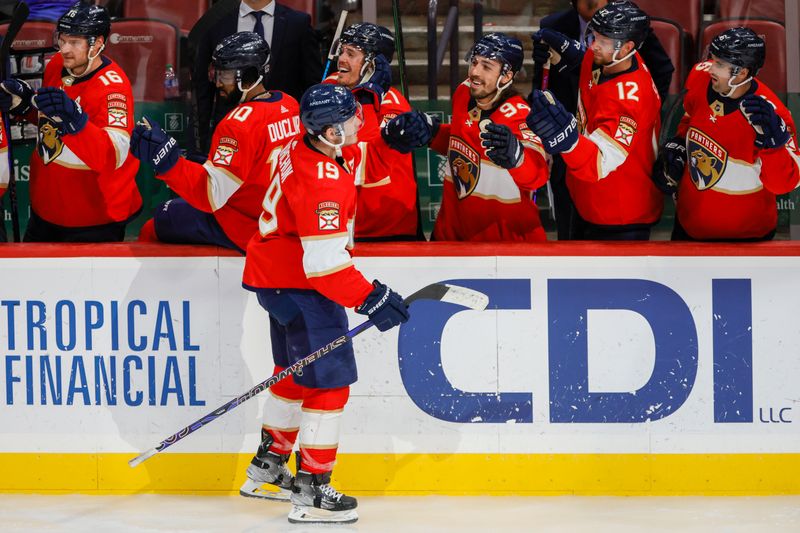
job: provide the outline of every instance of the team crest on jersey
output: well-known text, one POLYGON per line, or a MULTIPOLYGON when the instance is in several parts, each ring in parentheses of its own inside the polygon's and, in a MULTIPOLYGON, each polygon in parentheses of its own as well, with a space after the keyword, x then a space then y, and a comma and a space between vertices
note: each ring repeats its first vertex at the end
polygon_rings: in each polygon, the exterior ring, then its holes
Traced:
POLYGON ((316 211, 318 216, 319 230, 324 231, 340 230, 340 210, 338 202, 320 202, 316 211))
POLYGON ((525 141, 535 144, 540 144, 541 140, 530 130, 525 122, 523 122, 518 126, 524 142, 525 141))
POLYGON ((229 137, 222 137, 219 142, 212 160, 212 163, 216 165, 230 166, 234 155, 238 150, 238 141, 229 137))
POLYGON ((633 141, 634 136, 637 130, 637 124, 635 120, 626 116, 621 116, 618 125, 617 130, 613 138, 622 145, 628 147, 630 147, 633 141))
POLYGON ((112 127, 127 128, 128 124, 128 114, 127 109, 120 108, 116 108, 108 107, 108 125, 112 127))
POLYGON ((710 189, 719 181, 725 170, 728 158, 728 153, 724 148, 697 128, 690 128, 687 133, 687 147, 689 158, 690 175, 698 190, 710 189))
POLYGON ((471 195, 478 183, 480 175, 480 155, 476 151, 460 138, 456 137, 450 137, 448 156, 452 175, 458 199, 463 199, 471 195))
POLYGON ((41 117, 39 121, 39 128, 37 134, 37 140, 36 149, 44 164, 46 165, 57 159, 63 151, 64 145, 57 126, 51 121, 45 117, 41 117))

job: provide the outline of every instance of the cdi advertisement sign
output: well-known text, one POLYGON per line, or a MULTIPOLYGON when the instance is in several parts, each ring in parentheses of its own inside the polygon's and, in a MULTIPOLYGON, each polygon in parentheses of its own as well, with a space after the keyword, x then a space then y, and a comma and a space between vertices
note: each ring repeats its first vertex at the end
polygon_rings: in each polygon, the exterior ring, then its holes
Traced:
MULTIPOLYGON (((340 451, 355 454, 547 454, 800 453, 800 353, 800 257, 469 257, 403 257, 356 257, 357 268, 406 295, 429 283, 444 281, 482 291, 490 297, 489 309, 478 312, 443 302, 419 301, 411 308, 412 320, 384 335, 373 329, 354 339, 360 375, 344 417, 340 451)), ((2 258, 7 280, 0 303, 0 414, 3 420, 2 453, 139 453, 272 374, 266 315, 252 295, 241 288, 241 257, 83 257, 79 258, 2 258)), ((255 398, 170 449, 172 453, 251 453, 259 443, 260 401, 255 398)), ((353 326, 363 317, 350 315, 353 326)))

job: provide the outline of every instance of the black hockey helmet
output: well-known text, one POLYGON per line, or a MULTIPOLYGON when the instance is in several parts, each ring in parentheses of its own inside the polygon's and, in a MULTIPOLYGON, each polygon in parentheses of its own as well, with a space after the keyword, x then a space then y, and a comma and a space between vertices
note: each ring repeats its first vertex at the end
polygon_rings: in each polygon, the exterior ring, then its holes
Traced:
POLYGON ((307 131, 313 135, 321 135, 328 126, 336 128, 360 112, 360 107, 350 90, 343 86, 335 84, 318 84, 309 88, 302 97, 300 103, 300 119, 307 131))
POLYGON ((520 40, 502 33, 496 32, 487 34, 479 39, 468 52, 465 58, 468 63, 471 63, 474 56, 480 56, 499 61, 502 65, 502 73, 503 75, 510 71, 515 74, 521 69, 524 57, 523 47, 520 40))
POLYGON ((749 69, 749 76, 756 76, 759 70, 763 67, 766 56, 766 48, 765 41, 756 34, 752 29, 743 27, 737 27, 726 30, 713 38, 709 47, 709 53, 737 67, 749 69))
POLYGON ((94 38, 102 36, 107 40, 110 32, 111 23, 109 14, 107 10, 104 6, 94 5, 81 0, 72 5, 57 22, 56 29, 57 34, 88 37, 92 43, 94 38))
POLYGON ((588 24, 590 30, 594 32, 615 40, 615 48, 619 49, 626 41, 633 41, 636 49, 640 47, 650 32, 650 17, 634 3, 628 0, 616 0, 609 3, 604 7, 597 10, 588 24))
POLYGON ((374 58, 378 54, 382 54, 390 62, 394 51, 394 37, 388 29, 371 23, 356 23, 345 28, 340 37, 339 42, 339 46, 346 45, 351 45, 361 50, 365 55, 365 60, 368 61, 374 58))
POLYGON ((224 38, 216 46, 212 55, 212 62, 215 70, 237 70, 239 78, 252 77, 247 75, 247 71, 251 69, 255 71, 256 75, 252 76, 253 80, 266 75, 269 69, 270 49, 266 41, 259 35, 253 32, 239 32, 224 38))

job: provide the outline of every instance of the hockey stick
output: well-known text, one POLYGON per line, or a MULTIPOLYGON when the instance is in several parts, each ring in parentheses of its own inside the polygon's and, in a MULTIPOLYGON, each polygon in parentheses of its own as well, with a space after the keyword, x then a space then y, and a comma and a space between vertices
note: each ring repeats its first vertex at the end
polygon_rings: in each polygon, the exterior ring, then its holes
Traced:
POLYGON ((329 70, 338 48, 338 43, 345 24, 348 13, 348 10, 342 10, 336 31, 333 37, 322 79, 324 81, 327 77, 329 70))
POLYGON ((395 34, 395 48, 397 53, 401 90, 407 101, 409 98, 409 91, 405 74, 405 63, 404 46, 402 29, 402 25, 399 8, 399 0, 392 0, 392 9, 395 34))
MULTIPOLYGON (((134 467, 230 411, 275 384, 348 342, 372 326, 372 322, 366 321, 316 351, 276 374, 258 384, 242 395, 233 399, 162 441, 156 446, 129 461, 129 466, 134 467)), ((433 300, 456 304, 475 310, 482 310, 487 307, 489 300, 485 294, 471 289, 445 284, 435 283, 425 287, 414 293, 404 300, 405 305, 409 305, 418 300, 433 300)))
MULTIPOLYGON (((29 14, 28 3, 20 1, 15 5, 7 31, 0 46, 0 81, 5 80, 8 74, 7 69, 12 44, 29 14)), ((4 133, 8 142, 8 152, 9 178, 8 189, 11 211, 12 229, 14 242, 21 242, 21 238, 14 166, 13 152, 7 113, 3 112, 2 117, 4 133)))

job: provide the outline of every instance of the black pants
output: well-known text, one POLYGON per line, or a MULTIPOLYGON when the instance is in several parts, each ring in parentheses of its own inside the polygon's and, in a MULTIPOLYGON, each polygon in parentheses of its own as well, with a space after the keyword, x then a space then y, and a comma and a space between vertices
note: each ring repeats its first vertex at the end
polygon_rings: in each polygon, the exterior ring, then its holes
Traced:
POLYGON ((38 216, 35 212, 32 211, 23 240, 25 242, 122 242, 125 237, 125 229, 129 221, 137 215, 125 221, 102 225, 81 227, 64 227, 49 222, 38 216))
POLYGON ((695 239, 688 234, 675 216, 673 231, 671 237, 671 241, 683 241, 706 242, 760 242, 773 240, 776 230, 774 229, 767 234, 761 237, 736 239, 737 238, 721 239, 695 239))

